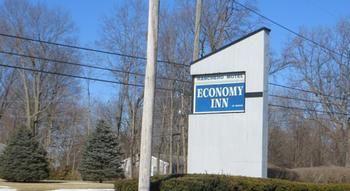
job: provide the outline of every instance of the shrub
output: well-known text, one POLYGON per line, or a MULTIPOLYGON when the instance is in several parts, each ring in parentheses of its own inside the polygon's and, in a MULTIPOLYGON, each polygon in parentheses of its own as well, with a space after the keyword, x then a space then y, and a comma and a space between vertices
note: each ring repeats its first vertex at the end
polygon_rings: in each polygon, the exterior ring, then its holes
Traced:
POLYGON ((46 157, 46 152, 40 144, 32 135, 30 130, 24 127, 20 127, 17 131, 14 136, 10 140, 8 146, 6 146, 4 151, 0 158, 0 177, 9 181, 22 182, 32 182, 48 178, 49 172, 48 163, 46 157))
MULTIPOLYGON (((151 191, 345 191, 350 190, 350 185, 342 184, 310 184, 306 183, 294 182, 284 180, 272 179, 263 179, 242 177, 218 175, 177 175, 175 176, 167 176, 152 178, 151 187, 151 191)), ((137 191, 137 180, 120 180, 115 183, 115 191, 137 191)))

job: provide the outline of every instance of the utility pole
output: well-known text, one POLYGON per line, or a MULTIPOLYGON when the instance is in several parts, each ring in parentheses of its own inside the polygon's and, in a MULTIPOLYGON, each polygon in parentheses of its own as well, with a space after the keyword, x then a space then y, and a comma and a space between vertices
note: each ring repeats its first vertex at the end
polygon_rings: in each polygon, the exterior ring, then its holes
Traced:
POLYGON ((193 61, 197 60, 199 56, 199 37, 201 25, 201 20, 202 4, 202 0, 197 0, 196 5, 195 25, 194 43, 193 56, 193 61))
POLYGON ((159 0, 149 0, 148 32, 147 43, 147 61, 145 78, 144 95, 144 99, 142 119, 141 144, 140 153, 139 176, 139 180, 138 191, 149 191, 150 189, 151 160, 152 129, 153 125, 153 116, 154 104, 155 86, 156 68, 157 52, 158 26, 159 0))
MULTIPOLYGON (((198 59, 199 57, 199 39, 201 24, 201 20, 202 4, 202 0, 197 0, 196 3, 196 7, 195 24, 195 28, 193 53, 192 61, 194 61, 198 59)), ((181 115, 182 123, 182 135, 183 153, 184 169, 184 173, 188 172, 187 171, 187 154, 185 145, 186 141, 185 139, 185 135, 184 116, 184 109, 183 105, 184 89, 182 93, 181 104, 181 111, 182 117, 181 115)))

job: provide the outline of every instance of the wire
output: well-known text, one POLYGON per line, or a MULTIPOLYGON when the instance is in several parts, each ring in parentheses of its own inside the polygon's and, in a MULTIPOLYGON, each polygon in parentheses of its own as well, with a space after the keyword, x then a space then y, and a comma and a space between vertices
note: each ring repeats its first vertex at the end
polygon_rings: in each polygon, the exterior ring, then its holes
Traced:
MULTIPOLYGON (((22 57, 42 60, 71 65, 78 66, 109 71, 122 73, 127 74, 137 75, 141 76, 145 76, 144 74, 135 72, 130 72, 117 69, 114 69, 102 67, 76 63, 59 60, 40 57, 22 54, 12 52, 4 51, 0 51, 0 53, 5 54, 22 57)), ((316 93, 312 91, 299 88, 296 88, 279 84, 273 83, 269 83, 269 85, 285 88, 290 89, 301 91, 318 95, 321 95, 325 97, 333 97, 339 99, 348 99, 346 98, 345 98, 329 95, 318 93, 316 93)), ((308 102, 321 103, 316 101, 302 99, 300 98, 296 98, 288 97, 280 95, 273 95, 272 93, 271 97, 277 97, 286 99, 290 99, 308 102)), ((186 83, 192 83, 192 82, 185 80, 181 80, 164 77, 159 77, 157 78, 168 80, 178 81, 186 83)), ((90 80, 98 81, 114 83, 123 84, 122 82, 113 81, 94 78, 90 80)), ((30 70, 32 71, 36 69, 25 68, 25 70, 30 70)), ((137 86, 143 87, 143 85, 137 85, 136 83, 136 87, 137 86)), ((48 73, 48 71, 42 71, 40 72, 48 73)), ((124 82, 124 85, 134 85, 132 84, 125 84, 124 82)), ((11 67, 8 65, 3 65, 1 66, 6 66, 11 67)), ((52 72, 49 73, 53 73, 57 74, 58 73, 52 72)), ((169 90, 171 89, 167 89, 165 90, 169 90)), ((21 67, 17 68, 18 69, 21 67)), ((68 74, 63 74, 66 75, 68 74)))
MULTIPOLYGON (((16 66, 12 66, 8 65, 0 64, 0 66, 10 68, 19 69, 28 71, 44 73, 49 74, 55 75, 68 77, 82 79, 96 81, 108 83, 120 84, 123 85, 139 87, 144 87, 144 85, 140 84, 135 84, 127 83, 116 81, 102 79, 96 78, 87 77, 75 75, 67 74, 56 72, 47 71, 43 70, 39 70, 35 69, 22 67, 16 66)), ((169 91, 174 91, 171 89, 158 87, 158 88, 155 89, 169 91)))
MULTIPOLYGON (((142 76, 144 77, 145 75, 141 73, 125 71, 124 70, 108 68, 104 67, 95 66, 84 64, 80 64, 78 63, 65 61, 47 58, 34 56, 23 54, 12 52, 11 52, 0 50, 0 53, 10 55, 22 57, 35 59, 53 62, 56 63, 66 64, 71 65, 84 67, 102 70, 108 71, 121 73, 135 75, 142 76)), ((166 80, 177 81, 187 83, 192 83, 190 82, 185 80, 181 80, 170 78, 160 76, 157 78, 166 80)))
POLYGON ((345 55, 335 51, 330 48, 327 47, 321 44, 320 43, 313 40, 304 36, 297 32, 267 17, 255 10, 246 6, 239 2, 235 0, 233 2, 237 4, 251 12, 261 17, 275 25, 305 40, 311 42, 311 43, 320 47, 324 50, 331 52, 339 56, 346 57, 344 58, 350 59, 349 57, 345 55))
POLYGON ((267 104, 272 107, 276 107, 288 109, 299 110, 305 111, 309 111, 321 113, 325 113, 327 114, 329 113, 341 115, 350 116, 350 113, 334 112, 329 112, 321 110, 307 109, 308 108, 293 107, 280 105, 272 104, 267 104))
MULTIPOLYGON (((12 35, 3 33, 0 33, 0 36, 8 37, 9 38, 13 38, 30 41, 35 42, 43 43, 53 45, 58 46, 75 49, 83 50, 92 52, 96 52, 106 54, 113 55, 130 58, 144 60, 148 59, 146 57, 136 56, 120 53, 108 51, 106 50, 102 50, 91 48, 84 47, 80 46, 71 45, 60 43, 53 42, 36 39, 16 35, 12 35)), ((157 62, 175 65, 183 67, 189 67, 191 66, 175 62, 161 60, 157 60, 157 62)))
MULTIPOLYGON (((53 42, 30 38, 16 35, 12 35, 3 33, 0 33, 0 36, 8 37, 9 38, 13 38, 30 41, 35 42, 43 43, 53 45, 70 48, 77 49, 94 52, 102 53, 106 54, 119 56, 131 58, 144 60, 148 59, 146 57, 136 56, 130 55, 114 52, 79 46, 71 45, 60 43, 53 42)), ((304 36, 297 32, 296 32, 289 28, 267 17, 255 10, 246 6, 241 3, 237 1, 233 2, 253 13, 261 17, 291 33, 320 47, 326 50, 338 55, 343 56, 349 59, 350 58, 333 50, 325 46, 324 46, 317 42, 304 36)), ((179 66, 186 67, 190 67, 190 65, 187 65, 174 62, 161 60, 156 60, 159 62, 170 64, 181 65, 179 66)), ((316 94, 317 93, 311 91, 293 88, 296 90, 312 93, 316 94)), ((270 84, 273 85, 288 88, 290 88, 286 86, 274 84, 270 84)), ((170 79, 162 77, 163 79, 172 80, 176 80, 174 79, 170 79)), ((100 67, 94 67, 97 69, 103 69, 100 67)), ((130 74, 138 75, 139 74, 129 72, 131 73, 130 74)), ((115 72, 120 72, 115 69, 111 69, 111 70, 115 70, 115 72)), ((337 97, 335 98, 341 99, 345 99, 343 98, 337 97)), ((91 67, 86 65, 83 67, 91 67)), ((329 95, 329 97, 334 97, 336 96, 333 96, 329 95)), ((186 80, 181 80, 182 82, 186 82, 184 81, 186 80)), ((187 83, 191 83, 188 81, 186 81, 187 83)), ((321 95, 323 94, 319 94, 317 95, 321 95)), ((127 71, 122 71, 125 72, 127 71)))
POLYGON ((279 87, 289 89, 300 91, 304 92, 309 93, 315 94, 316 96, 320 95, 324 97, 332 97, 337 99, 341 99, 343 100, 348 99, 350 98, 341 97, 330 95, 319 93, 314 92, 312 91, 299 88, 296 88, 292 87, 279 84, 273 83, 267 83, 270 85, 279 87))
MULTIPOLYGON (((37 59, 46 61, 50 61, 52 62, 65 64, 90 68, 103 70, 108 71, 121 73, 135 75, 142 76, 144 77, 145 75, 141 73, 133 72, 126 71, 118 69, 114 69, 103 67, 89 65, 85 64, 81 64, 77 63, 64 61, 60 60, 46 58, 28 55, 11 52, 5 51, 0 50, 0 53, 3 54, 12 55, 21 57, 37 59)), ((333 97, 339 99, 343 99, 345 98, 335 96, 318 93, 308 90, 297 88, 292 87, 274 83, 269 83, 269 85, 285 88, 290 89, 301 91, 318 95, 321 95, 325 97, 333 97)), ((164 77, 159 76, 159 79, 169 80, 192 84, 192 82, 186 80, 182 80, 164 77)), ((277 95, 270 95, 273 97, 277 97, 277 95)))
POLYGON ((274 97, 285 99, 295 100, 305 102, 317 103, 321 104, 324 102, 314 100, 310 100, 299 98, 286 96, 273 94, 269 94, 269 96, 274 97))
MULTIPOLYGON (((293 97, 285 96, 281 95, 269 94, 269 96, 274 97, 280 98, 284 99, 295 100, 303 102, 308 102, 312 103, 323 104, 324 102, 314 100, 310 100, 301 98, 293 97)), ((332 104, 334 103, 329 102, 325 102, 325 103, 332 104)))

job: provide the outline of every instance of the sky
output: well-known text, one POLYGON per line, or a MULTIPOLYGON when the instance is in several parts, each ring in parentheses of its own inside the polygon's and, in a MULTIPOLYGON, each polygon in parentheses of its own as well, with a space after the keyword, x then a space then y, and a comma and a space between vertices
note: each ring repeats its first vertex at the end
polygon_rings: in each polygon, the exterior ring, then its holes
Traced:
MULTIPOLYGON (((350 18, 350 0, 255 0, 260 13, 281 24, 295 31, 303 27, 311 28, 321 26, 335 26, 336 22, 341 18, 347 17, 350 18)), ((101 31, 101 25, 103 17, 112 14, 113 8, 122 2, 122 0, 36 0, 30 0, 34 2, 41 1, 46 3, 51 7, 59 7, 65 9, 71 13, 72 19, 75 23, 78 29, 79 40, 81 45, 91 47, 95 47, 94 43, 98 38, 101 31)), ((287 39, 293 37, 293 35, 282 29, 266 21, 266 26, 271 29, 270 38, 270 42, 272 50, 277 53, 282 50, 287 39)), ((100 83, 92 83, 91 90, 93 97, 105 100, 107 100, 116 94, 108 91, 108 87, 100 83)), ((176 0, 161 0, 161 2, 168 5, 162 8, 173 8, 177 4, 176 0)))

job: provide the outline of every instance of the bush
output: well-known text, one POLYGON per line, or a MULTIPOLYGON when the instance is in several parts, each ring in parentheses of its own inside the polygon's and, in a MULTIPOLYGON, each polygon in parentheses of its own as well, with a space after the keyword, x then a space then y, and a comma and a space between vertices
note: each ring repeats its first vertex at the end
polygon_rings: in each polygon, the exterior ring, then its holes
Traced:
POLYGON ((46 152, 40 144, 32 135, 30 130, 24 127, 18 129, 14 136, 10 140, 9 144, 5 148, 4 152, 0 155, 0 177, 4 179, 9 181, 20 182, 32 182, 48 178, 49 174, 48 162, 46 158, 46 152))
MULTIPOLYGON (((294 182, 284 180, 272 179, 263 179, 242 177, 218 175, 176 175, 172 176, 167 176, 152 178, 151 187, 151 191, 346 191, 350 190, 350 184, 310 184, 306 183, 294 182)), ((137 180, 120 180, 115 183, 115 191, 137 191, 137 180)))

